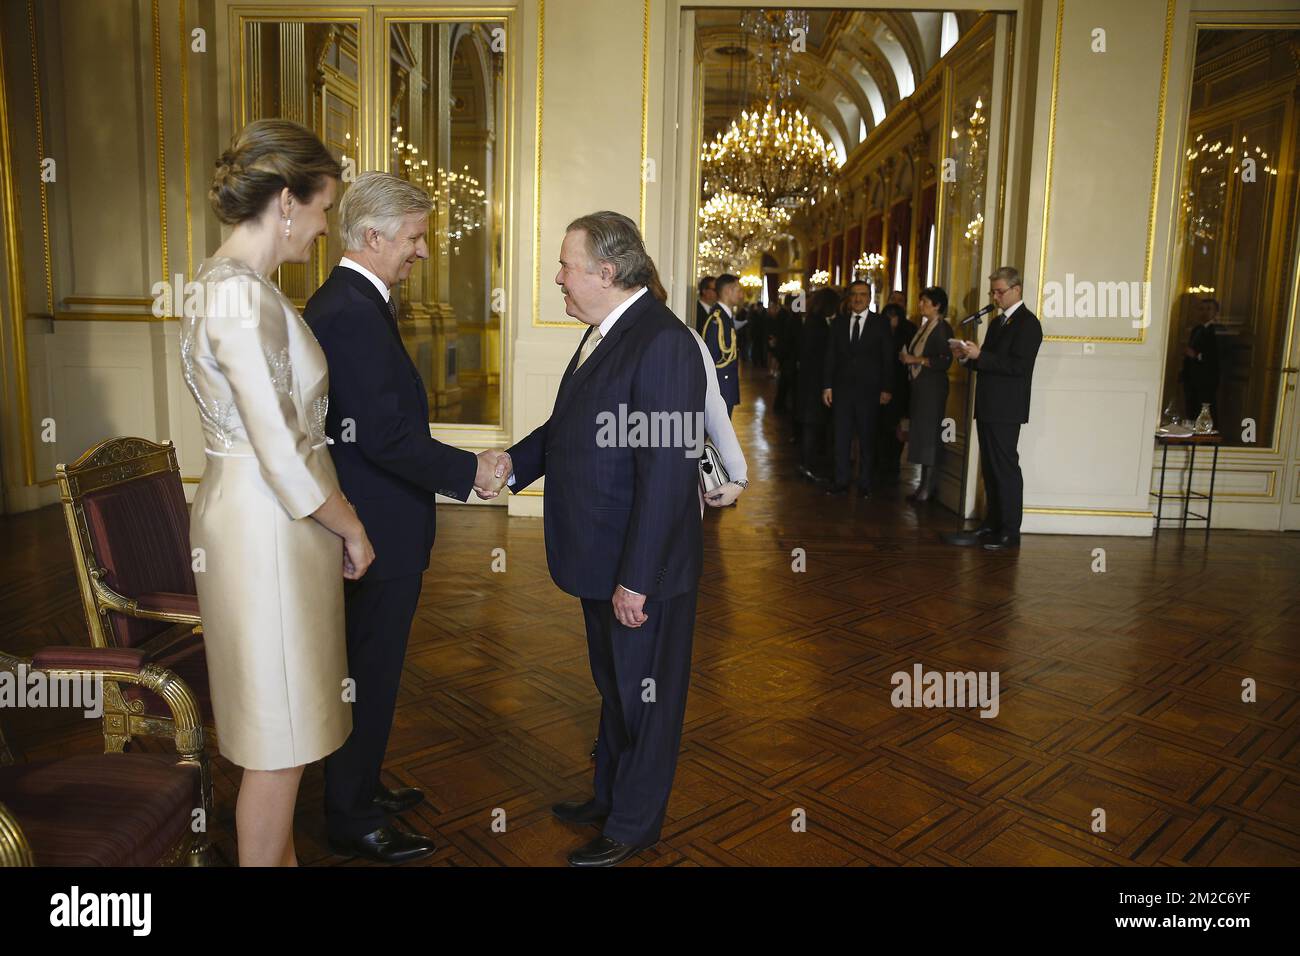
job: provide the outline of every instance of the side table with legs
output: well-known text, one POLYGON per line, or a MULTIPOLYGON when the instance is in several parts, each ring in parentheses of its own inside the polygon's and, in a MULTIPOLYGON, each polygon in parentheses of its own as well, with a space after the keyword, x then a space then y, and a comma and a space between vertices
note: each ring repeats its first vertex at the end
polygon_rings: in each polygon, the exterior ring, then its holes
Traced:
POLYGON ((1195 434, 1183 436, 1156 434, 1156 442, 1162 449, 1159 486, 1159 490, 1150 494, 1156 501, 1154 534, 1159 534, 1162 520, 1179 521, 1181 530, 1185 531, 1189 520, 1204 522, 1208 541, 1219 448, 1224 443, 1222 434, 1215 432, 1207 434, 1195 434), (1165 487, 1168 451, 1170 446, 1187 447, 1189 456, 1187 481, 1182 493, 1165 493, 1165 487), (1195 451, 1198 446, 1213 446, 1213 454, 1208 493, 1194 492, 1191 487, 1194 474, 1195 451), (1163 501, 1168 499, 1182 502, 1182 514, 1165 519, 1162 514, 1163 501), (1191 499, 1202 499, 1206 501, 1206 513, 1198 514, 1190 510, 1191 499))

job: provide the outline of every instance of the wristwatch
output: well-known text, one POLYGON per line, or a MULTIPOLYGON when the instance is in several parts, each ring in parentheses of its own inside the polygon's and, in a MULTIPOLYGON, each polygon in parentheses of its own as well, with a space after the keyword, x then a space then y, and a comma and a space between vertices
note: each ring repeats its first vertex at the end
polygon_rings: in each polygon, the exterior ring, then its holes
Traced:
POLYGON ((748 479, 741 478, 739 479, 731 479, 731 482, 737 485, 743 489, 747 488, 749 483, 748 479))

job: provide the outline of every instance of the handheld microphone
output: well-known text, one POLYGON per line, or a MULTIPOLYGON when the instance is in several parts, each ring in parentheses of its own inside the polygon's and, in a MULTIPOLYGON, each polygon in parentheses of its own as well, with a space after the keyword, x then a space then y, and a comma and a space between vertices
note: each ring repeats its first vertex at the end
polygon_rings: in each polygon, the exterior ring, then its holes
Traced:
POLYGON ((995 309, 994 304, 990 304, 960 321, 959 326, 964 327, 971 324, 979 326, 981 317, 989 313, 995 309))

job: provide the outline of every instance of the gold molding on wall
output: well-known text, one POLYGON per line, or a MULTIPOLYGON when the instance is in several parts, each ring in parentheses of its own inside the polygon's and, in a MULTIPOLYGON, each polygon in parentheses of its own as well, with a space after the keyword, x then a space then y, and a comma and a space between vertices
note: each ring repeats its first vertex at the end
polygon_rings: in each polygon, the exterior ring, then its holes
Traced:
POLYGON ((1154 518, 1154 514, 1149 511, 1135 511, 1077 508, 1043 508, 1023 507, 1023 513, 1029 514, 1088 516, 1154 518))
POLYGON ((154 98, 160 234, 161 266, 164 281, 170 281, 169 260, 167 242, 165 124, 163 109, 162 74, 162 60, 159 0, 151 0, 152 58, 154 81, 154 98))
MULTIPOLYGON (((1277 467, 1266 470, 1262 468, 1232 468, 1221 464, 1214 471, 1216 478, 1215 499, 1265 500, 1275 498, 1276 492, 1277 467), (1244 475, 1267 475, 1268 482, 1266 490, 1260 493, 1246 492, 1232 492, 1221 490, 1220 483, 1222 476, 1231 474, 1244 475)), ((1186 470, 1187 457, 1184 452, 1176 463, 1171 462, 1168 469, 1171 474, 1182 475, 1186 470)), ((1158 488, 1160 468, 1157 464, 1152 467, 1152 493, 1158 488)), ((1193 468, 1193 476, 1197 475, 1208 476, 1211 471, 1209 467, 1193 468)), ((1284 466, 1286 462, 1279 462, 1277 466, 1284 466)))
MULTIPOLYGON (((15 380, 23 484, 29 486, 33 483, 35 473, 34 454, 28 430, 30 419, 24 328, 26 306, 23 269, 18 232, 18 206, 12 158, 13 152, 11 144, 3 44, 0 42, 0 161, 0 199, 2 203, 5 229, 4 244, 5 263, 8 274, 9 314, 14 352, 15 380)), ((5 396, 9 394, 8 363, 3 354, 4 337, 0 334, 0 375, 3 379, 5 396)))
MULTIPOLYGON (((32 64, 34 120, 36 124, 37 170, 45 158, 42 102, 40 94, 40 78, 34 2, 28 0, 27 7, 32 64)), ((46 313, 52 313, 54 309, 52 278, 52 265, 47 192, 46 184, 42 176, 39 189, 42 223, 42 234, 45 276, 46 300, 46 313)), ((19 354, 20 361, 26 362, 25 347, 19 354)))
POLYGON ((534 242, 533 251, 532 326, 542 325, 539 319, 541 244, 541 219, 540 214, 544 84, 545 0, 538 0, 536 93, 537 99, 535 125, 535 155, 533 189, 534 193, 534 242))
POLYGON ((186 0, 178 0, 178 27, 181 88, 183 151, 184 203, 185 209, 187 279, 194 275, 193 232, 191 202, 191 152, 188 67, 189 51, 188 34, 186 28, 186 0))
MULTIPOLYGON (((1151 288, 1160 175, 1161 171, 1169 69, 1175 20, 1176 0, 1167 0, 1158 102, 1144 275, 1146 288, 1151 288)), ((1053 56, 1053 67, 1043 204, 1043 215, 1039 265, 1037 280, 1036 312, 1041 318, 1045 277, 1051 198, 1052 167, 1054 152, 1065 0, 1058 0, 1056 29, 1053 56)), ((1044 341, 1063 342, 1084 342, 1138 345, 1145 342, 1147 329, 1151 323, 1151 303, 1148 298, 1146 321, 1138 330, 1138 336, 1044 335, 1044 341)))
POLYGON ((642 67, 642 103, 640 183, 640 196, 639 227, 644 241, 646 226, 645 216, 647 189, 646 164, 648 148, 649 71, 650 49, 649 41, 650 31, 650 0, 643 0, 643 44, 642 67))

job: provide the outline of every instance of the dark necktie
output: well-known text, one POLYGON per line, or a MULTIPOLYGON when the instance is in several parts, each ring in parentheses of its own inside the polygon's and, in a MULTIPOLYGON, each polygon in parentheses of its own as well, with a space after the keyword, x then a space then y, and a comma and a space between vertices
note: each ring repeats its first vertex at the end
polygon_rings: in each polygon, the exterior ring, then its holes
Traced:
POLYGON ((859 339, 861 328, 861 316, 855 314, 852 318, 852 322, 851 345, 856 345, 859 339))
POLYGON ((395 303, 392 297, 390 296, 386 303, 389 311, 390 317, 394 330, 397 330, 398 324, 398 311, 395 303))

